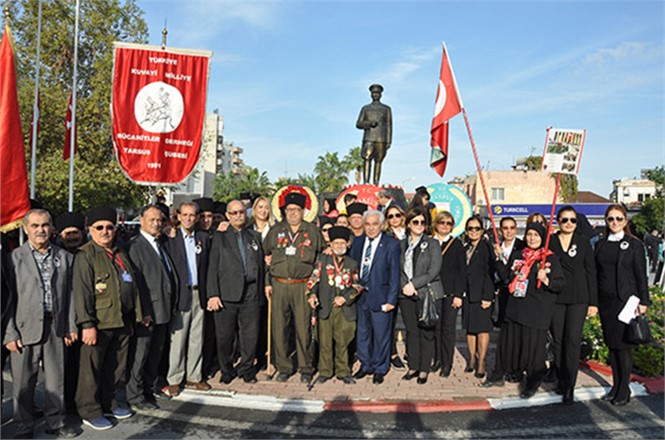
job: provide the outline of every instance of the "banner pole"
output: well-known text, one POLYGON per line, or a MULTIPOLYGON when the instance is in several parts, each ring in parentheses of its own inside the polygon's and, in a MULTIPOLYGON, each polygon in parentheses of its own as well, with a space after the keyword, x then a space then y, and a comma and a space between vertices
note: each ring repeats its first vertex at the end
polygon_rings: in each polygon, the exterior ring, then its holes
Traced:
POLYGON ((73 213, 74 183, 74 158, 77 133, 76 126, 76 111, 77 105, 76 101, 77 95, 77 66, 78 48, 79 26, 79 20, 80 0, 76 0, 75 28, 73 72, 72 91, 72 112, 70 146, 69 182, 69 189, 68 210, 73 213))
MULTIPOLYGON (((547 254, 549 247, 550 238, 552 234, 553 228, 553 224, 557 202, 560 185, 561 173, 558 173, 557 176, 552 206, 549 220, 545 245, 545 253, 542 259, 541 264, 541 268, 543 268, 546 262, 547 254)), ((537 283, 537 288, 540 288, 542 283, 539 279, 537 283)))
POLYGON ((30 194, 30 198, 34 200, 35 199, 36 177, 36 156, 39 113, 39 92, 40 70, 41 35, 42 27, 42 0, 39 0, 38 5, 38 18, 37 41, 35 76, 35 87, 33 109, 32 133, 31 152, 31 171, 30 194))
POLYGON ((490 200, 488 196, 477 152, 473 138, 470 125, 468 119, 466 112, 464 108, 462 108, 462 112, 472 148, 473 153, 478 173, 486 203, 496 244, 500 244, 498 234, 494 220, 491 204, 490 200))

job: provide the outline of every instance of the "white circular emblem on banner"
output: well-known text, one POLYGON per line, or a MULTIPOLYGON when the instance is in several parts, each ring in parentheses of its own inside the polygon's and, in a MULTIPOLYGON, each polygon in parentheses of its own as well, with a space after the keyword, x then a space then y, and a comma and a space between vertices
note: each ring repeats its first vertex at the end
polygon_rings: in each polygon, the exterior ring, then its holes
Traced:
POLYGON ((444 83, 440 79, 438 89, 438 95, 436 100, 435 107, 434 115, 435 117, 441 113, 445 106, 446 102, 447 95, 446 90, 444 83))
POLYGON ((137 95, 134 102, 134 115, 137 122, 143 130, 152 133, 169 133, 173 131, 178 127, 182 120, 184 112, 184 104, 182 95, 178 89, 163 82, 159 81, 148 84, 141 89, 137 95))

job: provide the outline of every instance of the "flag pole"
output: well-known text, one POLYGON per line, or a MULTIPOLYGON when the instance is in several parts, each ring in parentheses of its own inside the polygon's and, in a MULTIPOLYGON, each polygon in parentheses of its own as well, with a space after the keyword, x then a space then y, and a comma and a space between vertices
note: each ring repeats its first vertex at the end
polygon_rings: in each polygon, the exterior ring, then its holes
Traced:
POLYGON ((35 199, 36 177, 36 159, 37 143, 39 112, 39 92, 40 70, 41 33, 42 27, 42 0, 39 0, 38 5, 38 18, 37 41, 36 61, 35 80, 35 89, 34 94, 33 113, 31 145, 31 171, 30 194, 30 199, 35 199))
MULTIPOLYGON (((552 234, 553 228, 553 224, 558 197, 560 186, 561 173, 557 173, 557 176, 553 200, 550 216, 548 224, 546 240, 545 245, 545 253, 540 264, 543 269, 546 262, 547 254, 549 247, 550 239, 552 234)), ((537 288, 541 288, 540 287, 542 283, 540 278, 537 283, 537 288)))
POLYGON ((478 173, 486 203, 490 219, 494 237, 497 244, 500 244, 498 235, 493 215, 491 204, 486 188, 479 159, 476 148, 473 138, 470 125, 468 119, 467 114, 464 108, 462 108, 462 112, 469 137, 478 173))
POLYGON ((74 159, 76 140, 76 116, 77 78, 77 67, 78 47, 79 25, 79 18, 80 0, 76 0, 75 30, 74 47, 73 81, 72 94, 72 122, 70 142, 70 156, 69 179, 69 189, 68 210, 73 213, 74 181, 74 159))

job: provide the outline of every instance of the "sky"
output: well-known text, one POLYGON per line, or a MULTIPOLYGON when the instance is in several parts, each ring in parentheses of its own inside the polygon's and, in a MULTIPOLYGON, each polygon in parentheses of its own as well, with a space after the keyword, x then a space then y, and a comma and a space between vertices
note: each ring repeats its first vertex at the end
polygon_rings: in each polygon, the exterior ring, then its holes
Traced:
MULTIPOLYGON (((393 108, 393 143, 383 163, 381 183, 403 186, 408 193, 418 186, 442 181, 429 166, 430 132, 442 52, 445 41, 482 167, 487 170, 510 170, 516 158, 543 153, 547 127, 588 130, 579 173, 579 188, 608 197, 614 178, 639 177, 641 169, 664 164, 665 7, 663 1, 304 1, 136 0, 149 26, 149 44, 160 45, 165 21, 168 29, 167 46, 212 51, 207 106, 209 112, 217 108, 224 119, 224 139, 244 148, 244 163, 267 173, 270 179, 312 172, 318 156, 331 151, 343 156, 362 141, 362 131, 354 127, 361 107, 371 102, 369 84, 380 83, 384 88, 382 102, 393 108)), ((464 119, 460 114, 450 121, 449 163, 443 181, 477 172, 464 119)))

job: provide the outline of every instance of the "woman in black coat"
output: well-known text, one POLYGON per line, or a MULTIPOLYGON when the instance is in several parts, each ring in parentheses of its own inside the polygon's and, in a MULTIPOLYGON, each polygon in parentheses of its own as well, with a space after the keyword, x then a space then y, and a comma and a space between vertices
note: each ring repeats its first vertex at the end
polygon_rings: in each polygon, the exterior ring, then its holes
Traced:
POLYGON ((526 247, 519 251, 514 249, 507 265, 502 261, 497 261, 497 272, 504 281, 510 280, 508 300, 505 319, 501 329, 498 346, 500 351, 499 355, 504 371, 522 372, 526 370, 526 384, 519 397, 529 398, 535 394, 547 372, 546 355, 547 332, 554 312, 556 296, 564 288, 565 278, 559 260, 550 250, 545 251, 546 232, 545 227, 538 223, 527 224, 525 235, 526 247), (541 267, 543 255, 547 255, 545 266, 541 267))
POLYGON ((408 357, 409 370, 401 379, 408 380, 418 377, 417 384, 426 384, 431 365, 434 349, 435 326, 425 327, 421 326, 418 320, 418 300, 431 292, 436 305, 440 307, 440 303, 443 297, 443 289, 439 276, 441 264, 441 252, 438 241, 425 234, 426 226, 425 213, 417 208, 407 212, 406 218, 407 232, 407 237, 401 241, 401 254, 400 261, 401 271, 399 305, 406 328, 406 349, 408 357))
POLYGON ((434 237, 440 244, 442 251, 442 258, 440 276, 443 286, 443 298, 439 312, 439 319, 437 323, 435 339, 435 362, 433 372, 440 368, 439 376, 448 377, 451 372, 455 350, 456 326, 458 311, 462 306, 466 288, 466 264, 463 243, 451 235, 455 225, 454 217, 447 211, 440 211, 435 215, 434 226, 434 237))
POLYGON ((487 240, 483 239, 483 230, 481 220, 475 216, 468 219, 465 226, 467 238, 467 242, 465 246, 467 292, 463 305, 463 320, 470 357, 465 372, 469 373, 474 371, 477 378, 485 378, 486 370, 486 356, 489 345, 489 334, 493 329, 493 324, 491 318, 491 305, 494 298, 494 253, 491 246, 487 240))
POLYGON ((621 407, 630 401, 629 383, 633 365, 633 344, 626 342, 625 337, 627 325, 616 319, 631 295, 637 296, 639 300, 638 312, 642 314, 646 313, 647 306, 651 304, 648 291, 645 251, 643 244, 630 233, 626 212, 622 205, 610 205, 606 212, 606 236, 596 244, 595 257, 597 272, 599 310, 605 343, 608 345, 613 376, 612 389, 601 399, 621 407))
POLYGON ((565 287, 557 297, 554 313, 550 327, 553 343, 554 364, 559 381, 557 392, 563 395, 563 404, 572 404, 574 400, 573 394, 577 378, 583 327, 586 316, 596 316, 598 303, 595 262, 593 252, 588 238, 576 232, 577 213, 572 206, 564 206, 558 211, 557 220, 559 231, 550 241, 550 248, 559 259, 565 276, 565 287))

